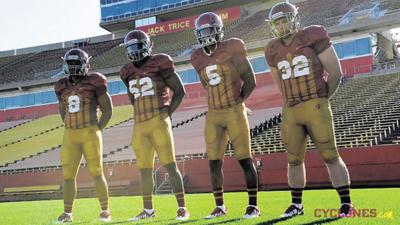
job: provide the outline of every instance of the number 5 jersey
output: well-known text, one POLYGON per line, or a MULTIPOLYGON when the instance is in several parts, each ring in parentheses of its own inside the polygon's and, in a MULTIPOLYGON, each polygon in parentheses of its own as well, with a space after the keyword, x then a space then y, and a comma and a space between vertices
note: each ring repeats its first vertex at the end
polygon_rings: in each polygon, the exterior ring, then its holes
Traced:
POLYGON ((206 55, 201 47, 195 51, 191 57, 191 62, 199 75, 207 91, 208 103, 210 109, 218 110, 233 107, 242 101, 240 94, 242 83, 239 72, 238 67, 245 60, 247 60, 247 52, 243 41, 236 38, 232 38, 219 43, 211 56, 206 55))
POLYGON ((76 83, 71 82, 69 78, 65 77, 57 81, 55 85, 55 92, 59 101, 62 101, 65 107, 65 111, 66 113, 64 121, 66 128, 77 129, 85 128, 98 123, 98 117, 97 113, 98 103, 97 98, 107 92, 107 80, 105 76, 96 72, 90 72, 83 79, 76 83))
POLYGON ((175 69, 172 59, 169 55, 163 54, 155 54, 150 57, 147 62, 139 68, 132 63, 128 63, 123 66, 120 71, 120 76, 122 80, 128 88, 128 91, 133 95, 135 100, 134 107, 134 118, 136 122, 142 122, 150 119, 159 114, 168 110, 168 107, 170 103, 171 97, 169 93, 169 88, 165 82, 166 76, 172 73, 175 69))
POLYGON ((327 32, 323 26, 309 26, 297 32, 288 46, 286 46, 280 38, 272 39, 265 48, 265 56, 269 65, 277 69, 280 77, 281 77, 282 93, 288 106, 292 106, 304 101, 316 98, 328 96, 328 87, 324 78, 324 71, 323 66, 319 60, 318 55, 330 47, 331 43, 327 32))

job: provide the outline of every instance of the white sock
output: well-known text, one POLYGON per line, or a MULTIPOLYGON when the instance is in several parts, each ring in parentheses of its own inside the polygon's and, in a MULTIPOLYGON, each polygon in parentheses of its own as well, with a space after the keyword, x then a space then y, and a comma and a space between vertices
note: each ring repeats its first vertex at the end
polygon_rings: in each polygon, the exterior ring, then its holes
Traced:
POLYGON ((254 205, 248 205, 248 207, 253 207, 257 209, 258 209, 258 207, 254 205))
POLYGON ((226 207, 223 205, 221 206, 216 206, 219 208, 223 211, 225 212, 226 211, 226 207))
POLYGON ((300 209, 304 206, 300 203, 301 204, 294 203, 291 204, 295 206, 300 209))
POLYGON ((144 211, 148 214, 152 214, 154 210, 152 209, 144 209, 144 211))

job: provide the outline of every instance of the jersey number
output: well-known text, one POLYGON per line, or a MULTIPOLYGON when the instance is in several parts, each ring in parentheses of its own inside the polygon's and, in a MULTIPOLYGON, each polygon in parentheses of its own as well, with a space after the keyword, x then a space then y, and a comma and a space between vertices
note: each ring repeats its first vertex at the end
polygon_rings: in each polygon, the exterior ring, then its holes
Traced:
MULTIPOLYGON (((307 59, 304 55, 300 55, 293 58, 292 63, 294 65, 293 74, 294 72, 294 77, 299 77, 309 75, 309 64, 307 59)), ((282 79, 285 80, 290 79, 292 76, 291 63, 285 60, 278 63, 278 68, 282 73, 282 79)))
POLYGON ((68 97, 68 109, 69 113, 75 113, 79 112, 80 108, 80 101, 79 96, 75 95, 73 95, 68 97))
POLYGON ((139 79, 139 89, 137 86, 137 80, 135 79, 130 81, 129 83, 130 91, 134 96, 135 99, 139 98, 141 95, 142 97, 147 96, 154 95, 155 92, 154 91, 152 80, 148 77, 144 77, 139 79))
POLYGON ((217 72, 217 65, 206 66, 206 73, 209 80, 208 82, 211 86, 215 86, 219 84, 221 81, 221 77, 217 72))

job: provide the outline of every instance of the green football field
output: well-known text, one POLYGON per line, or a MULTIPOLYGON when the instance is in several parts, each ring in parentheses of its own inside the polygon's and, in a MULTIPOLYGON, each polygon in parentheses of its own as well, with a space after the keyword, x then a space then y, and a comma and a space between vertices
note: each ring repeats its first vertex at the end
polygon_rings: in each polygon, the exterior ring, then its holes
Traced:
MULTIPOLYGON (((334 219, 325 217, 323 212, 336 212, 331 210, 339 207, 339 201, 335 190, 313 190, 305 191, 303 195, 305 210, 305 215, 282 221, 278 220, 279 216, 288 205, 290 201, 290 193, 286 191, 259 192, 259 204, 262 214, 260 218, 250 220, 242 219, 247 202, 247 193, 225 193, 225 204, 228 208, 228 215, 224 217, 208 220, 203 219, 214 207, 212 194, 189 194, 186 199, 191 216, 188 221, 181 222, 175 221, 176 203, 173 195, 159 195, 154 197, 154 206, 156 210, 156 217, 150 220, 135 222, 126 222, 127 219, 137 214, 142 208, 141 198, 137 196, 133 197, 111 197, 110 206, 113 220, 109 224, 278 224, 282 225, 293 224, 376 224, 400 224, 400 188, 390 188, 380 189, 352 189, 353 202, 359 213, 359 217, 354 218, 334 219)), ((0 203, 0 225, 53 224, 57 217, 62 211, 63 206, 61 200, 0 203)), ((96 219, 100 211, 97 199, 78 199, 75 203, 73 212, 74 218, 74 224, 103 224, 96 219)))

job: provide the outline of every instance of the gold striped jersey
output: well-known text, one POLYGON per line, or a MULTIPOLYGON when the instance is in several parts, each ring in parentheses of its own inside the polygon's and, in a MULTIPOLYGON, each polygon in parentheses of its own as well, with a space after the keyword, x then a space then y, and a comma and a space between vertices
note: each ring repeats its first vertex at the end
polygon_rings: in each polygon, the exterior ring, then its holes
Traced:
POLYGON ((199 75, 207 91, 208 105, 210 109, 223 109, 231 107, 238 104, 241 100, 240 92, 241 92, 242 81, 239 74, 237 66, 243 62, 243 60, 247 60, 247 52, 244 43, 241 39, 232 38, 219 43, 211 56, 207 55, 202 48, 195 50, 191 57, 191 62, 199 75))
POLYGON ((107 80, 105 76, 96 72, 91 72, 84 77, 83 79, 76 83, 72 82, 68 77, 65 77, 56 82, 55 86, 55 90, 58 100, 64 103, 66 114, 64 120, 65 126, 66 128, 77 129, 85 128, 98 123, 98 117, 97 113, 98 109, 98 103, 97 98, 107 92, 107 80))
POLYGON ((171 98, 169 91, 170 90, 165 81, 167 75, 171 74, 175 69, 172 59, 169 55, 163 54, 156 54, 151 56, 145 64, 137 68, 132 62, 128 63, 121 68, 120 73, 121 80, 123 81, 128 88, 128 90, 134 97, 134 118, 136 122, 142 122, 150 119, 160 114, 160 112, 168 110, 171 98))
POLYGON ((277 68, 281 79, 283 95, 288 105, 292 106, 311 99, 328 96, 328 87, 324 77, 325 74, 323 66, 319 60, 318 55, 327 49, 331 46, 331 42, 327 32, 323 26, 309 26, 297 32, 289 45, 285 45, 281 39, 277 38, 274 39, 269 42, 265 49, 265 56, 268 63, 271 67, 277 68))

